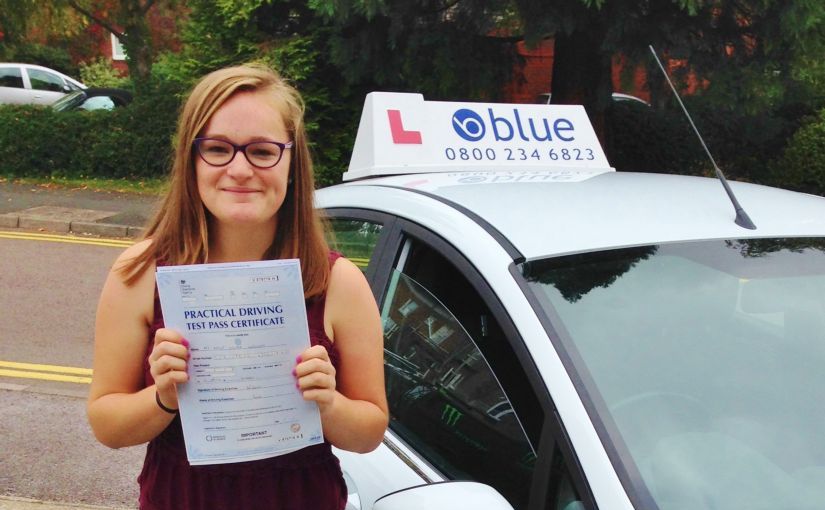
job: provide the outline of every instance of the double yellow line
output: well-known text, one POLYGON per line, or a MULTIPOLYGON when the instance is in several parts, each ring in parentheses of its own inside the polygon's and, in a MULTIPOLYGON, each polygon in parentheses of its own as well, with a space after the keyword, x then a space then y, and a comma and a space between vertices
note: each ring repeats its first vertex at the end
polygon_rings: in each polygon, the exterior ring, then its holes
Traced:
POLYGON ((25 363, 6 361, 0 361, 0 376, 16 378, 37 379, 44 380, 87 384, 91 383, 92 369, 51 365, 25 363))
POLYGON ((120 240, 97 238, 91 238, 53 234, 44 234, 21 231, 20 232, 6 231, 0 231, 0 238, 24 240, 32 240, 67 243, 114 247, 127 247, 132 245, 135 241, 127 240, 120 240))
MULTIPOLYGON (((0 377, 5 377, 43 380, 87 384, 91 383, 92 369, 83 368, 5 361, 0 360, 0 377)), ((133 244, 133 241, 92 238, 53 234, 45 234, 22 231, 0 231, 0 238, 23 240, 30 240, 114 247, 127 247, 133 244)))

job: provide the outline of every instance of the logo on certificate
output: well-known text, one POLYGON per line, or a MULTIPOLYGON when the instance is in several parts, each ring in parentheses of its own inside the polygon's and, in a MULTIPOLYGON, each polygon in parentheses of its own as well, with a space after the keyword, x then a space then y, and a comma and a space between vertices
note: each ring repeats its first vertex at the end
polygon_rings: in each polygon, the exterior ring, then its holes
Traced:
POLYGON ((294 423, 290 426, 290 430, 294 433, 296 433, 300 431, 301 429, 301 425, 298 423, 294 423))

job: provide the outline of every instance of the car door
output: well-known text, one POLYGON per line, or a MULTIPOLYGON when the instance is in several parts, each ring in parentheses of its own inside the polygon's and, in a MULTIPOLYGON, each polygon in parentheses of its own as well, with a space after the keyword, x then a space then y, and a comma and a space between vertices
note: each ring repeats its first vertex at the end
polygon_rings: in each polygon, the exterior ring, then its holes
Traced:
POLYGON ((22 68, 18 66, 0 66, 0 104, 24 104, 29 102, 30 95, 26 88, 22 68))
POLYGON ((327 211, 330 217, 331 245, 363 269, 378 300, 384 327, 385 381, 390 411, 390 428, 380 449, 370 454, 360 455, 338 452, 350 482, 351 498, 367 510, 379 496, 406 486, 448 480, 471 480, 494 486, 516 509, 537 508, 568 510, 587 508, 575 486, 568 460, 570 454, 556 421, 544 419, 553 412, 547 401, 543 402, 513 346, 520 341, 516 330, 493 293, 467 259, 432 232, 410 222, 371 211, 352 209, 334 209, 327 211))
POLYGON ((34 68, 26 68, 30 84, 30 92, 29 90, 30 103, 47 105, 52 103, 64 95, 70 89, 62 77, 46 70, 34 68))

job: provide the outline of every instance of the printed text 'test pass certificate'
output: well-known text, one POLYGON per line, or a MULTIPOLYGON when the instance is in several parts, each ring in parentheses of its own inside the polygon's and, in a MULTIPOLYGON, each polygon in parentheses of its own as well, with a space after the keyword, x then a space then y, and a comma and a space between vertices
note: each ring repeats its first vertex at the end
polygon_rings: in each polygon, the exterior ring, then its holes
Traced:
POLYGON ((323 441, 319 410, 315 403, 304 401, 292 375, 296 357, 310 345, 299 260, 290 259, 258 262, 157 267, 156 280, 166 327, 180 332, 190 343, 189 382, 177 386, 179 405, 188 459, 192 465, 238 462, 272 457, 323 441))

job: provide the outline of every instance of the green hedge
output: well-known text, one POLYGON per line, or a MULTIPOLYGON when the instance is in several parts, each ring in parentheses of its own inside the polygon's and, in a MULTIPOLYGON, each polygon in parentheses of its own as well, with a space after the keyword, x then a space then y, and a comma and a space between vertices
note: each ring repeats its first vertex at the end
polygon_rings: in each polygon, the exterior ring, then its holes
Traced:
POLYGON ((701 149, 689 130, 689 126, 682 117, 675 116, 672 112, 662 112, 644 105, 631 102, 619 102, 613 104, 607 113, 606 123, 608 134, 608 139, 605 149, 609 161, 618 171, 626 171, 696 175, 701 174, 702 159, 700 155, 701 149))
MULTIPOLYGON (((175 124, 183 92, 181 86, 163 82, 137 98, 129 107, 110 111, 82 112, 55 112, 46 107, 0 105, 0 174, 7 177, 128 178, 164 177, 168 172, 175 124)), ((783 107, 756 117, 689 103, 689 108, 718 164, 729 178, 766 184, 817 194, 825 195, 825 110, 817 116, 795 107, 783 107)), ((607 125, 610 134, 606 148, 608 158, 617 170, 703 175, 712 175, 710 164, 683 115, 676 110, 659 110, 631 103, 618 103, 608 112, 607 125)), ((318 185, 323 186, 338 182, 347 162, 357 121, 357 108, 313 97, 308 99, 308 129, 315 159, 318 185)))
MULTIPOLYGON (((703 103, 701 98, 690 98, 687 106, 703 138, 719 167, 729 179, 758 183, 820 194, 825 194, 825 188, 816 182, 825 178, 815 176, 815 167, 791 150, 791 145, 810 142, 791 141, 797 131, 809 116, 810 107, 796 105, 786 105, 755 115, 741 113, 703 103), (783 158, 783 172, 776 172, 777 161, 786 149, 792 152, 783 158)), ((668 173, 687 175, 713 175, 712 165, 685 116, 677 109, 660 110, 631 103, 618 103, 608 112, 607 123, 609 131, 608 158, 617 170, 668 173)), ((799 153, 818 160, 820 165, 825 166, 825 150, 799 149, 799 153)))
POLYGON ((771 180, 786 188, 825 196, 825 110, 823 110, 795 133, 781 156, 771 164, 770 172, 771 180))
POLYGON ((49 107, 5 105, 0 107, 0 171, 7 176, 20 177, 59 177, 82 178, 86 177, 119 178, 159 177, 167 174, 176 119, 180 101, 176 91, 156 89, 144 97, 138 97, 129 107, 106 111, 90 111, 54 112, 49 107))

